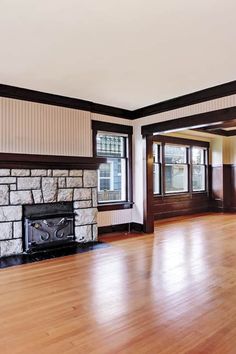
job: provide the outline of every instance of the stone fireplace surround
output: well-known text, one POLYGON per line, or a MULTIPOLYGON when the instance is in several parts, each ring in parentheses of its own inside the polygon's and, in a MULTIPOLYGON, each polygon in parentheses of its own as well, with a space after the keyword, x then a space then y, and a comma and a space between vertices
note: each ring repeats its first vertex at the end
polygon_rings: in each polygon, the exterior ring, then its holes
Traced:
POLYGON ((22 253, 23 251, 23 205, 63 202, 73 202, 73 209, 75 217, 75 240, 79 242, 97 241, 97 169, 100 163, 104 162, 104 159, 82 158, 71 157, 42 155, 40 160, 40 155, 0 154, 0 257, 22 253))

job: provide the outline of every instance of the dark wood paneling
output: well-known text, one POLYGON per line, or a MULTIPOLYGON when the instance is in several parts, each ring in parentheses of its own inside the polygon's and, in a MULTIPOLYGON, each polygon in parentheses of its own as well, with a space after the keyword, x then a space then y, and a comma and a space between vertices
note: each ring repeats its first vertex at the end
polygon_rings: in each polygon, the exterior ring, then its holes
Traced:
POLYGON ((153 207, 154 217, 155 220, 164 218, 196 213, 208 211, 210 205, 210 201, 207 193, 196 193, 192 194, 183 194, 167 196, 158 197, 154 197, 153 207))
POLYGON ((236 113, 236 107, 232 107, 223 109, 193 115, 182 118, 174 119, 148 125, 142 126, 142 135, 149 135, 155 133, 161 133, 175 130, 180 129, 187 129, 192 128, 198 126, 207 126, 214 123, 221 121, 227 121, 235 119, 236 113))
POLYGON ((236 169, 235 165, 226 164, 219 166, 212 166, 212 206, 213 210, 218 211, 236 211, 236 169))
POLYGON ((221 165, 217 166, 213 166, 211 167, 212 183, 212 190, 211 194, 212 202, 212 206, 213 210, 222 209, 223 207, 223 166, 221 165))
POLYGON ((232 81, 227 83, 216 86, 185 95, 175 98, 158 103, 144 107, 134 111, 134 118, 139 118, 175 109, 198 103, 207 101, 234 94, 236 93, 236 81, 232 81))
POLYGON ((98 169, 100 164, 106 162, 106 158, 81 157, 72 156, 46 155, 24 154, 0 153, 0 168, 44 168, 69 169, 98 169))
POLYGON ((236 210, 236 165, 231 165, 231 186, 230 190, 231 200, 231 210, 232 208, 235 212, 236 210))

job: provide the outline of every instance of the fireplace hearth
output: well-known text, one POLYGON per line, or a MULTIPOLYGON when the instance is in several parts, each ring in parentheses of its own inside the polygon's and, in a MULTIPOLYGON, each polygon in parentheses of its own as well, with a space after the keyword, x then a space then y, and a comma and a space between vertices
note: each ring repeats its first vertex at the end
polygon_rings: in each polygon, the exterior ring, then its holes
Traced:
POLYGON ((56 203, 50 204, 28 205, 24 206, 24 247, 26 252, 36 251, 47 248, 55 247, 75 241, 74 230, 74 222, 73 203, 56 203))

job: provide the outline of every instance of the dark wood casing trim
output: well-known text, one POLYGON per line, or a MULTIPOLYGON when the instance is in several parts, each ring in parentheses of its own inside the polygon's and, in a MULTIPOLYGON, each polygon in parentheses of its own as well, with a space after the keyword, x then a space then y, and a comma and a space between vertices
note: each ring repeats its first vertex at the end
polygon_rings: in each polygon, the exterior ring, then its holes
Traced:
POLYGON ((131 126, 126 125, 116 124, 100 121, 92 120, 92 130, 95 131, 102 131, 113 132, 123 134, 133 134, 133 127, 131 126))
POLYGON ((192 146, 197 146, 202 147, 209 148, 210 145, 209 142, 205 141, 201 141, 192 139, 168 136, 166 135, 154 135, 152 140, 157 142, 161 142, 173 144, 180 144, 192 146))
POLYGON ((24 168, 35 169, 44 168, 53 169, 51 168, 60 169, 79 169, 94 170, 98 169, 100 164, 106 162, 106 158, 82 157, 73 156, 53 155, 46 155, 28 154, 6 153, 0 153, 0 168, 14 168, 19 169, 24 168))
POLYGON ((122 134, 128 134, 128 164, 126 180, 127 180, 126 193, 128 200, 123 202, 106 203, 102 203, 98 204, 98 211, 109 211, 116 210, 133 208, 133 185, 132 181, 133 179, 132 156, 132 141, 133 127, 124 125, 108 123, 106 122, 92 120, 93 142, 93 156, 97 157, 96 144, 96 137, 98 132, 101 131, 117 133, 122 134))
POLYGON ((148 136, 144 138, 143 145, 144 155, 146 158, 146 162, 144 165, 144 206, 143 204, 144 210, 144 232, 149 233, 153 233, 154 231, 154 223, 153 202, 154 198, 153 191, 153 138, 152 136, 148 136))

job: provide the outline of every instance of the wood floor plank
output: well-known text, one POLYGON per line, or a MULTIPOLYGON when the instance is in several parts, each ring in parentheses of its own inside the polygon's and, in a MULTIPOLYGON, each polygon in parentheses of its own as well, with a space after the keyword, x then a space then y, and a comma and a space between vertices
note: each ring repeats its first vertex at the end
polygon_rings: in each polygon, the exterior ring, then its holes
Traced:
POLYGON ((71 354, 137 354, 141 353, 162 354, 236 354, 236 221, 235 214, 207 214, 199 215, 162 220, 155 223, 155 231, 154 235, 122 234, 102 236, 103 241, 111 243, 111 247, 80 254, 0 270, 0 354, 66 353, 71 354))

